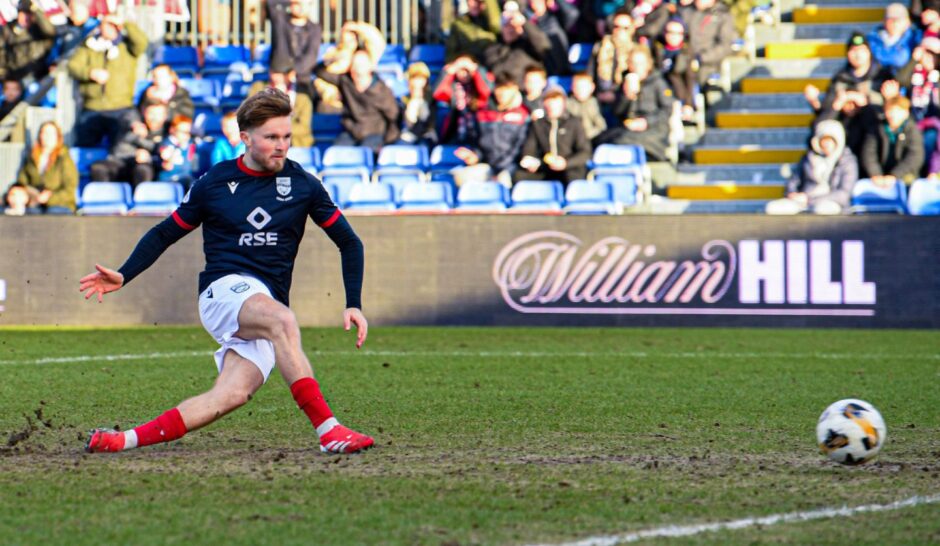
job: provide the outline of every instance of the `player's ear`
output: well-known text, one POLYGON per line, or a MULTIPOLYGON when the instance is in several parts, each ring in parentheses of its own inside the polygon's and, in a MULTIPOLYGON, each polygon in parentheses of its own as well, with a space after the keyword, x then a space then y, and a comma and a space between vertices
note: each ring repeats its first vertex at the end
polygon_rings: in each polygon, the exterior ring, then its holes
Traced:
POLYGON ((248 131, 240 131, 240 137, 241 141, 245 144, 246 148, 249 146, 250 137, 248 131))

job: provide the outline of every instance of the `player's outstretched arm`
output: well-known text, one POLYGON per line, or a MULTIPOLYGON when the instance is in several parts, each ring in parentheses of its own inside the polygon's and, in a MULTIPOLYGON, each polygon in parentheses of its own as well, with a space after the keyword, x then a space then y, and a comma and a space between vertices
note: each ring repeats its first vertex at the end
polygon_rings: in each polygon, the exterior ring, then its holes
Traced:
POLYGON ((96 263, 96 272, 87 275, 80 280, 80 291, 85 293, 86 300, 97 294, 97 298, 100 304, 103 300, 103 295, 107 293, 119 290, 124 285, 124 275, 117 271, 112 270, 96 263))
POLYGON ((357 341, 356 345, 357 349, 363 345, 367 337, 368 331, 368 322, 360 309, 351 307, 346 309, 344 312, 344 326, 346 331, 350 330, 352 325, 355 325, 357 329, 357 341))

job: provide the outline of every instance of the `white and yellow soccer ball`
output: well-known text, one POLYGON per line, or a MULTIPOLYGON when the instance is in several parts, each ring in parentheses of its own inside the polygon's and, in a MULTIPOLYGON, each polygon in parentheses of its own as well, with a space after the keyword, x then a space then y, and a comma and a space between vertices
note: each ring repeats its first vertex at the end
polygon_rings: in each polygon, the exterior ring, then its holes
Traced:
POLYGON ((820 416, 816 430, 818 444, 822 452, 832 460, 847 465, 857 465, 872 460, 878 453, 886 440, 886 429, 884 421, 878 410, 866 401, 855 399, 844 399, 830 405, 820 416))

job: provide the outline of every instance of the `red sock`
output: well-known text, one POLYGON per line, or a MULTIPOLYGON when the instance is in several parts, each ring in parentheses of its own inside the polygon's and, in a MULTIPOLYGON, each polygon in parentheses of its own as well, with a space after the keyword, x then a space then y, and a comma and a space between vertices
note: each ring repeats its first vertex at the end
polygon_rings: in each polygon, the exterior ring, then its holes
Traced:
POLYGON ((133 429, 137 436, 137 447, 140 447, 162 442, 169 442, 180 438, 186 434, 187 430, 178 409, 174 408, 167 411, 152 421, 139 426, 133 429))
POLYGON ((312 378, 303 378, 293 383, 290 387, 291 392, 298 406, 308 417, 315 428, 319 427, 322 423, 333 416, 332 412, 322 396, 319 386, 316 380, 312 378))

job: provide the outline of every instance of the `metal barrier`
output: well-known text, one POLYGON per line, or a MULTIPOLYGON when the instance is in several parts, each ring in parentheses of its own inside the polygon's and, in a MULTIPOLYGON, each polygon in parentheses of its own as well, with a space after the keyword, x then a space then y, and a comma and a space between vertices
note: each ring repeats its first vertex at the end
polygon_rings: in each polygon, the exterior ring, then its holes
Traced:
POLYGON ((25 143, 0 143, 0 196, 4 195, 9 187, 15 180, 24 155, 25 143))

